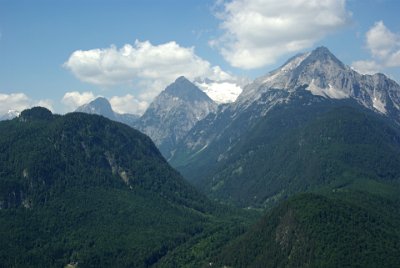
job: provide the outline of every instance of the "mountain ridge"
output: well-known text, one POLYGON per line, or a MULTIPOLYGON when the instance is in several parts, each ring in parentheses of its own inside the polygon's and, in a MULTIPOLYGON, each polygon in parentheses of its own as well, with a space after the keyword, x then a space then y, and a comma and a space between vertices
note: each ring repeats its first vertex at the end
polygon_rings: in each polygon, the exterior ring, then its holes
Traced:
POLYGON ((188 252, 190 259, 176 260, 177 265, 199 266, 205 264, 209 255, 216 250, 209 239, 216 236, 222 241, 216 241, 217 245, 232 238, 232 233, 240 232, 241 226, 248 220, 245 214, 213 203, 187 183, 179 173, 171 168, 148 136, 121 123, 110 120, 102 116, 79 113, 72 113, 62 116, 53 114, 45 108, 37 107, 22 112, 20 117, 0 123, 0 147, 2 151, 0 158, 0 257, 3 266, 44 267, 64 267, 68 266, 97 267, 115 266, 122 267, 154 267, 170 254, 182 248, 202 246, 202 251, 198 253, 188 252), (220 232, 221 228, 228 230, 220 232))
MULTIPOLYGON (((353 146, 361 146, 362 140, 356 141, 352 146, 343 142, 347 135, 358 135, 359 139, 366 138, 349 124, 344 124, 346 117, 351 118, 355 113, 354 124, 363 127, 364 114, 373 123, 374 138, 379 136, 379 128, 397 129, 400 121, 400 111, 396 106, 400 99, 400 86, 383 75, 362 76, 343 64, 327 49, 323 47, 294 57, 281 67, 265 76, 260 77, 246 87, 235 103, 219 106, 217 112, 198 122, 180 143, 170 163, 192 182, 200 187, 212 197, 224 202, 228 200, 242 206, 265 206, 271 200, 279 200, 300 190, 306 190, 308 186, 303 175, 296 176, 294 168, 289 173, 279 172, 278 167, 285 171, 288 166, 298 165, 297 170, 314 172, 307 168, 307 163, 284 153, 284 149, 300 155, 304 154, 299 147, 302 141, 297 139, 301 136, 301 129, 314 121, 326 127, 341 128, 341 134, 336 137, 339 148, 346 151, 353 146), (282 186, 299 183, 294 189, 282 194, 279 190, 266 196, 255 192, 278 188, 266 186, 267 182, 282 186), (370 92, 381 92, 386 114, 373 107, 370 92), (287 136, 292 142, 292 148, 285 147, 286 141, 279 138, 286 135, 290 130, 293 136, 287 136), (266 163, 259 162, 257 159, 270 159, 266 163), (274 159, 267 157, 281 151, 274 159), (282 184, 276 179, 285 176, 282 180, 282 184), (322 116, 326 122, 317 120, 322 116), (334 112, 333 116, 329 118, 329 112, 334 112), (292 130, 291 125, 296 129, 292 130)), ((341 155, 338 162, 320 154, 321 165, 333 165, 332 169, 347 170, 352 168, 342 166, 341 155), (329 164, 325 161, 334 161, 329 164)), ((363 167, 369 170, 372 163, 364 166, 366 162, 357 162, 356 166, 361 169, 351 176, 360 175, 363 167)), ((318 137, 323 130, 315 126, 308 135, 318 137)), ((395 139, 387 139, 388 144, 393 143, 394 148, 398 148, 397 134, 390 135, 395 139)), ((380 148, 376 148, 375 154, 371 149, 370 154, 386 155, 380 148)), ((325 152, 332 152, 338 149, 328 143, 329 149, 325 152)), ((357 151, 360 155, 353 154, 353 157, 363 159, 361 151, 357 151)), ((316 154, 324 152, 319 144, 314 144, 319 150, 316 154)), ((319 142, 317 137, 310 144, 319 142)), ((394 156, 393 161, 399 160, 394 156)))
POLYGON ((398 241, 400 234, 397 226, 400 221, 398 200, 394 200, 359 192, 339 192, 326 195, 314 194, 301 194, 293 197, 283 202, 270 211, 244 234, 225 246, 215 260, 216 266, 243 267, 397 267, 400 263, 397 257, 400 251, 398 241))

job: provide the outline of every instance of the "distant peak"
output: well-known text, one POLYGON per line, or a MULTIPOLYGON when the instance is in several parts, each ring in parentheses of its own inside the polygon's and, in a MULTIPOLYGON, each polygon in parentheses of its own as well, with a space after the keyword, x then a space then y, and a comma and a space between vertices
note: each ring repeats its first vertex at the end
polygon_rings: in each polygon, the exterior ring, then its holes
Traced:
POLYGON ((100 104, 109 106, 110 104, 110 103, 106 98, 102 97, 97 97, 97 98, 90 102, 90 103, 95 104, 100 104))
POLYGON ((181 76, 179 77, 174 81, 177 82, 190 82, 185 76, 181 76))
POLYGON ((332 54, 328 48, 324 46, 320 46, 320 47, 315 48, 312 53, 327 54, 332 54))
POLYGON ((346 68, 344 64, 333 54, 331 52, 327 47, 321 46, 313 50, 305 60, 304 63, 307 64, 312 64, 316 62, 328 63, 328 62, 336 64, 339 68, 344 69, 346 68))
POLYGON ((318 47, 311 52, 310 57, 327 58, 333 58, 338 61, 339 61, 336 57, 327 47, 321 46, 319 47, 318 47))
POLYGON ((319 47, 318 47, 311 52, 309 57, 314 58, 322 59, 333 58, 338 61, 339 61, 331 52, 327 47, 321 46, 319 47))
POLYGON ((195 101, 193 100, 205 100, 212 101, 204 92, 193 83, 183 76, 179 76, 175 81, 175 82, 166 87, 165 91, 164 92, 168 94, 182 99, 195 101))
POLYGON ((115 116, 114 112, 110 103, 106 98, 102 97, 97 97, 97 98, 90 102, 77 108, 75 111, 78 112, 82 112, 92 114, 99 114, 111 119, 114 119, 115 116))
POLYGON ((106 107, 111 109, 111 105, 109 101, 106 98, 102 97, 97 97, 97 98, 83 105, 77 109, 78 111, 86 108, 87 107, 106 107))
POLYGON ((193 83, 185 77, 183 76, 181 76, 177 78, 173 84, 187 85, 192 85, 193 83))

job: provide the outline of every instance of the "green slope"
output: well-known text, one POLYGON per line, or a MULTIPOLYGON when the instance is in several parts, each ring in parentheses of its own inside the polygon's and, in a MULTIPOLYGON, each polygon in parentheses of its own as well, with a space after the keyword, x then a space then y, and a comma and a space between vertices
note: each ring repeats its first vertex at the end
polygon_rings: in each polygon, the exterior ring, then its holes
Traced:
POLYGON ((332 194, 326 196, 311 194, 302 194, 294 197, 276 207, 246 233, 226 246, 215 260, 217 267, 341 267, 400 267, 400 231, 398 227, 400 223, 400 204, 398 199, 392 199, 363 192, 354 192, 350 191, 332 194))
MULTIPOLYGON (((3 267, 62 267, 68 264, 84 267, 145 267, 156 265, 179 249, 205 241, 224 225, 234 233, 241 230, 247 215, 217 207, 200 194, 169 166, 148 137, 122 124, 111 121, 100 116, 75 113, 62 116, 53 115, 44 108, 34 108, 23 112, 19 118, 0 123, 0 262, 3 267), (230 213, 237 215, 235 223, 230 220, 230 213)), ((204 262, 216 250, 207 242, 202 253, 181 261, 179 265, 204 262)), ((229 240, 231 233, 220 235, 221 239, 229 240)))
POLYGON ((278 106, 257 122, 240 140, 230 151, 223 161, 218 162, 214 168, 208 169, 206 175, 196 183, 213 198, 226 202, 230 202, 243 206, 254 206, 269 207, 277 201, 296 193, 306 191, 315 190, 321 187, 336 188, 344 185, 351 184, 360 179, 372 180, 380 182, 394 182, 400 180, 400 136, 398 127, 394 125, 386 118, 365 109, 350 101, 342 101, 322 100, 308 105, 307 93, 301 98, 293 99, 291 103, 278 106))

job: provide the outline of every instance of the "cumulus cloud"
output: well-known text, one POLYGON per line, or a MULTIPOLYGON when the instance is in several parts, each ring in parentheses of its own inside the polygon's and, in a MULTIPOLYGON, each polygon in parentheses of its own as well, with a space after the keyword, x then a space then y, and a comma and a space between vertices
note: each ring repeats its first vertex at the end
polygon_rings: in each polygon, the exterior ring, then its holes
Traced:
MULTIPOLYGON (((149 104, 148 102, 140 99, 130 94, 123 96, 114 96, 108 99, 111 105, 113 110, 118 113, 142 114, 145 111, 149 104)), ((92 101, 101 95, 96 95, 90 91, 83 92, 73 91, 71 92, 66 92, 63 97, 61 101, 65 106, 65 112, 71 112, 75 110, 79 107, 92 101)))
POLYGON ((226 60, 233 66, 246 69, 258 68, 275 62, 282 55, 295 52, 309 47, 329 33, 331 33, 348 24, 350 19, 351 15, 346 9, 346 0, 323 0, 319 1, 301 0, 284 1, 280 0, 233 0, 228 2, 222 2, 222 10, 217 13, 217 17, 222 20, 220 27, 224 32, 222 36, 217 39, 209 41, 211 45, 217 48, 226 60))
POLYGON ((28 97, 28 96, 23 93, 13 93, 11 94, 0 94, 0 114, 4 114, 8 112, 10 110, 14 110, 21 111, 25 109, 30 107, 31 103, 31 101, 28 97))
POLYGON ((128 94, 124 96, 113 96, 110 100, 110 102, 114 111, 118 113, 125 114, 123 113, 136 114, 143 114, 147 107, 148 107, 149 103, 145 101, 141 101, 136 98, 132 95, 128 94))
POLYGON ((353 68, 354 68, 362 73, 366 73, 368 74, 375 73, 381 71, 385 68, 390 67, 400 67, 400 34, 394 33, 387 28, 382 20, 374 24, 368 31, 366 34, 366 47, 371 55, 372 59, 368 60, 364 60, 358 61, 352 63, 353 68))
POLYGON ((169 84, 173 82, 176 78, 183 75, 189 79, 193 79, 201 77, 206 77, 218 80, 232 79, 231 75, 225 72, 218 66, 213 66, 207 61, 196 55, 193 47, 183 47, 175 42, 170 42, 158 45, 153 45, 148 41, 140 42, 137 39, 133 45, 127 44, 120 48, 113 46, 108 48, 85 50, 87 51, 80 50, 73 52, 63 66, 71 71, 79 80, 89 83, 102 86, 127 85, 141 89, 142 99, 139 101, 149 101, 169 84))
POLYGON ((45 100, 40 100, 34 104, 36 105, 34 106, 39 106, 44 107, 48 109, 53 112, 54 112, 53 102, 54 104, 53 100, 47 99, 43 99, 45 100))
POLYGON ((80 106, 81 106, 95 99, 97 96, 94 95, 93 92, 83 92, 81 93, 77 91, 71 91, 73 92, 69 92, 65 93, 61 101, 65 106, 67 106, 68 111, 73 111, 80 106))
POLYGON ((382 68, 377 62, 370 60, 359 60, 361 61, 356 61, 352 63, 352 68, 358 72, 364 74, 369 74, 371 75, 377 73, 382 68))
POLYGON ((18 93, 4 94, 0 93, 0 115, 6 114, 7 112, 11 110, 15 110, 20 112, 26 109, 30 108, 34 106, 40 106, 48 108, 48 109, 53 111, 53 107, 52 102, 51 100, 39 100, 39 101, 32 99, 25 94, 23 93, 18 93))
POLYGON ((380 59, 386 59, 391 57, 395 52, 399 52, 400 46, 400 36, 393 33, 384 25, 383 21, 380 21, 375 23, 375 24, 366 34, 366 39, 367 47, 370 51, 373 57, 380 59))

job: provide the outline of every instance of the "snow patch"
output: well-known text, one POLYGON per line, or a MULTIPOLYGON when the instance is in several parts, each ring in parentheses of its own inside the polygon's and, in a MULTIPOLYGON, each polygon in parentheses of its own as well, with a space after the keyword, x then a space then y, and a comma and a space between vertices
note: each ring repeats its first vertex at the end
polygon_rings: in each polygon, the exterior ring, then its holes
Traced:
POLYGON ((342 90, 337 89, 330 84, 329 83, 328 88, 324 88, 318 87, 315 83, 314 79, 313 78, 310 84, 306 89, 307 90, 308 90, 314 95, 330 98, 335 99, 340 99, 349 98, 349 96, 346 92, 340 91, 342 90))
POLYGON ((340 90, 336 88, 334 88, 330 83, 329 86, 326 90, 326 93, 328 97, 335 99, 340 99, 349 98, 349 95, 347 93, 340 90))
POLYGON ((218 103, 230 103, 235 101, 242 91, 241 87, 234 83, 226 82, 195 82, 195 84, 213 100, 218 103))
POLYGON ((197 152, 194 154, 199 154, 200 153, 208 147, 208 144, 204 144, 206 145, 203 147, 197 152))
POLYGON ((380 98, 374 97, 373 100, 373 107, 380 112, 384 114, 386 114, 386 112, 387 112, 385 107, 385 103, 382 102, 380 98))

